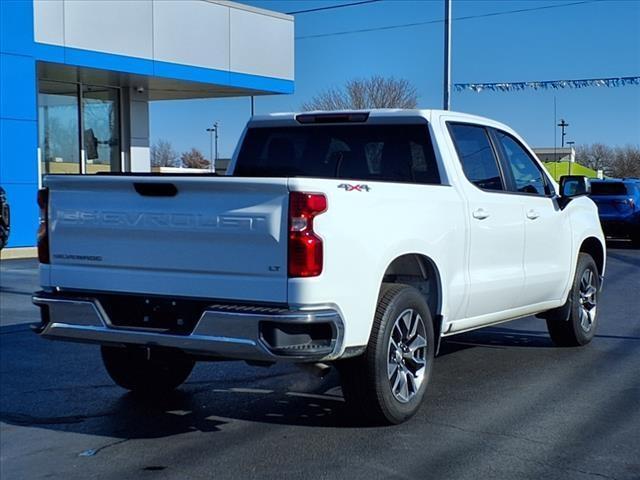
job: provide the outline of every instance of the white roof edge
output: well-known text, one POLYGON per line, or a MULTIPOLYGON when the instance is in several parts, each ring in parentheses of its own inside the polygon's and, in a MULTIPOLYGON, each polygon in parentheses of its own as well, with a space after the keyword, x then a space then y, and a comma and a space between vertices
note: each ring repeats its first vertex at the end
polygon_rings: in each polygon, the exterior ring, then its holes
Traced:
POLYGON ((251 6, 240 3, 234 1, 224 0, 203 0, 207 2, 236 9, 278 18, 283 20, 294 21, 294 16, 279 12, 274 11, 251 6))
POLYGON ((270 119, 274 120, 278 119, 282 120, 293 119, 298 115, 303 114, 333 114, 356 113, 365 112, 370 114, 370 117, 388 117, 411 116, 423 116, 430 119, 436 116, 446 116, 457 117, 461 119, 472 120, 499 125, 509 128, 509 127, 495 120, 488 118, 466 113, 436 109, 397 109, 386 108, 382 109, 353 109, 329 111, 323 110, 292 112, 278 112, 265 115, 254 116, 254 120, 261 120, 265 121, 270 119))

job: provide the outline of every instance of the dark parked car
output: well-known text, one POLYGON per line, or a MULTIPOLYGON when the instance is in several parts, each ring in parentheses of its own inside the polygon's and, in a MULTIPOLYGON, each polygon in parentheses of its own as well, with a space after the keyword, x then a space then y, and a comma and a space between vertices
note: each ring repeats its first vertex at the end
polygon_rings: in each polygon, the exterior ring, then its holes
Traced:
POLYGON ((598 207, 600 219, 604 233, 608 236, 631 238, 635 246, 640 247, 640 179, 626 178, 620 179, 591 180, 591 197, 598 207))
POLYGON ((7 198, 5 190, 0 186, 0 250, 5 247, 8 242, 10 230, 10 209, 7 198))

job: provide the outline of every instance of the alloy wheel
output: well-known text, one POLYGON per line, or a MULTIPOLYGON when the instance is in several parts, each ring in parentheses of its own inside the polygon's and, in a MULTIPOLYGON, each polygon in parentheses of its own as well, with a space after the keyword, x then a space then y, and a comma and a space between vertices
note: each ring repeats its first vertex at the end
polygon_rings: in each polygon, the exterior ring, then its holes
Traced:
POLYGON ((424 379, 427 354, 427 336, 423 318, 415 309, 405 309, 396 319, 390 336, 387 360, 387 371, 392 393, 397 400, 403 403, 409 402, 419 391, 424 379))
POLYGON ((597 289, 595 281, 595 273, 590 269, 586 269, 583 273, 580 281, 579 292, 579 315, 581 328, 586 332, 589 332, 593 326, 596 318, 597 308, 597 289))

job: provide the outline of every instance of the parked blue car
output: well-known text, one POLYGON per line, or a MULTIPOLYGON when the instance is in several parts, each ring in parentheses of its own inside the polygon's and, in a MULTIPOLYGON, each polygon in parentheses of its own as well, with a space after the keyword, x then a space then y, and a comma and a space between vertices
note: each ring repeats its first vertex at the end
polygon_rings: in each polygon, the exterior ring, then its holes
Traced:
POLYGON ((640 179, 632 178, 617 179, 591 180, 591 197, 598 207, 600 220, 604 233, 608 236, 630 238, 635 246, 640 247, 640 179))

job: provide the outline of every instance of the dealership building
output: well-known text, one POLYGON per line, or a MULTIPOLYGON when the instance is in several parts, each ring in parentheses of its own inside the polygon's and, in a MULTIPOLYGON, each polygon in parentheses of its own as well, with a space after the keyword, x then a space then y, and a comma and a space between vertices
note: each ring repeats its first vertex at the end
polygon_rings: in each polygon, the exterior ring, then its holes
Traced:
POLYGON ((38 217, 36 194, 45 173, 90 174, 107 171, 150 172, 149 129, 149 102, 156 100, 189 99, 293 93, 294 87, 294 17, 233 2, 206 0, 0 0, 0 184, 6 191, 12 209, 10 247, 34 246, 38 217))

